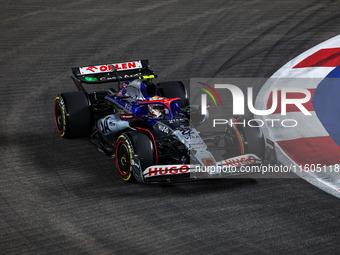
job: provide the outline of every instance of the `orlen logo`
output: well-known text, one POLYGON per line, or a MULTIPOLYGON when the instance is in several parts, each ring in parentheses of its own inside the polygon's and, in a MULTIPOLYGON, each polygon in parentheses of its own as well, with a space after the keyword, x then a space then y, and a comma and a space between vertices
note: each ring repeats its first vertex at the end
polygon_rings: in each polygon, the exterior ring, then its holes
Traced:
POLYGON ((231 159, 224 160, 227 164, 227 166, 239 166, 244 165, 253 164, 257 163, 257 158, 253 156, 249 156, 246 158, 247 157, 243 157, 231 159))
MULTIPOLYGON (((134 62, 130 63, 125 63, 109 65, 103 65, 99 66, 99 70, 102 72, 106 72, 111 71, 115 68, 114 67, 118 70, 132 69, 136 68, 136 63, 134 62)), ((86 69, 92 72, 97 72, 94 70, 98 70, 98 67, 94 66, 91 66, 86 69)))
POLYGON ((98 68, 94 66, 91 66, 85 69, 92 72, 96 72, 94 71, 98 69, 98 68))
POLYGON ((159 176, 173 174, 181 174, 189 172, 189 166, 187 165, 183 165, 178 168, 178 166, 166 167, 165 166, 163 170, 163 167, 152 167, 148 168, 148 177, 155 176, 159 176))
MULTIPOLYGON (((281 97, 281 115, 286 115, 287 111, 287 105, 292 104, 296 106, 304 115, 313 115, 302 105, 308 102, 311 98, 311 94, 309 90, 302 88, 282 88, 280 93, 281 97), (299 93, 305 96, 302 98, 287 98, 287 93, 299 93)), ((233 115, 244 115, 245 113, 244 107, 245 103, 245 97, 241 89, 234 85, 228 84, 215 84, 213 89, 210 85, 209 87, 218 97, 222 106, 221 100, 215 89, 226 89, 230 91, 232 95, 233 101, 233 115)), ((272 104, 270 108, 265 110, 261 110, 255 109, 253 102, 253 88, 249 87, 247 89, 247 105, 250 112, 256 115, 269 115, 274 113, 278 106, 278 88, 273 89, 272 94, 272 104)), ((201 114, 206 116, 207 112, 207 95, 202 93, 201 98, 201 114)), ((203 90, 212 97, 216 106, 216 101, 213 97, 211 93, 207 93, 210 91, 203 90)))
POLYGON ((96 66, 82 67, 79 68, 81 74, 83 75, 88 74, 92 74, 105 72, 109 72, 114 70, 115 68, 117 71, 124 70, 128 70, 142 68, 142 66, 141 61, 132 61, 134 62, 129 62, 112 64, 100 65, 96 66))

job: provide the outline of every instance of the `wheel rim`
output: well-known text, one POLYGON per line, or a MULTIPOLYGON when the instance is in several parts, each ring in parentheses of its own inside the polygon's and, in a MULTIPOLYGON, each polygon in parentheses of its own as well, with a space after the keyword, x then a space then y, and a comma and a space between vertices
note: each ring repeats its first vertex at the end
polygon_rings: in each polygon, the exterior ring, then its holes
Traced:
POLYGON ((55 121, 57 129, 59 133, 63 133, 63 111, 61 106, 60 105, 59 101, 56 101, 55 104, 55 121))
POLYGON ((129 158, 130 158, 130 152, 127 144, 123 141, 119 141, 118 146, 117 144, 116 158, 117 166, 119 171, 121 175, 125 177, 126 176, 130 173, 130 168, 131 166, 129 158))

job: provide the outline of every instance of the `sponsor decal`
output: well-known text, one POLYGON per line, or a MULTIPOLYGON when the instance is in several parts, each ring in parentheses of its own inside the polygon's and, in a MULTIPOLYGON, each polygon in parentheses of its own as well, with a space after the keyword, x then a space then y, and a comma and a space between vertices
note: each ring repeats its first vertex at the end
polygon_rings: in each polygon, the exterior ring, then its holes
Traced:
POLYGON ((113 70, 114 70, 115 67, 117 71, 130 70, 142 68, 142 66, 141 61, 132 61, 134 62, 129 62, 113 64, 100 65, 96 66, 83 67, 79 67, 80 74, 84 75, 87 74, 91 74, 109 72, 113 70))
POLYGON ((224 160, 227 165, 225 166, 237 166, 253 164, 257 163, 257 159, 258 160, 255 156, 250 155, 248 156, 242 156, 236 157, 229 159, 224 160))
POLYGON ((166 165, 164 166, 152 166, 148 168, 144 171, 144 175, 146 175, 146 177, 160 176, 167 175, 181 174, 188 173, 190 170, 188 165, 166 165))
POLYGON ((212 158, 206 158, 202 159, 202 160, 206 167, 207 166, 215 166, 216 164, 215 160, 212 158))

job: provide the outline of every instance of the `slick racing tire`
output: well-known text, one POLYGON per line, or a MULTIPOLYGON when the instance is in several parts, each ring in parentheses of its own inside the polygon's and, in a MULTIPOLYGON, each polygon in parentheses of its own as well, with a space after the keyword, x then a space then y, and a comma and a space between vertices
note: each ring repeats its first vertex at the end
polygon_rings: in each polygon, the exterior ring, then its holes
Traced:
POLYGON ((125 181, 129 182, 137 180, 138 182, 142 182, 142 171, 148 167, 155 164, 156 160, 156 156, 155 151, 154 144, 150 137, 146 133, 142 132, 135 131, 131 132, 126 132, 119 136, 116 142, 116 165, 118 172, 119 176, 125 181))
POLYGON ((168 82, 163 82, 159 83, 156 85, 158 94, 163 97, 170 98, 180 97, 182 99, 181 100, 177 102, 179 106, 179 107, 184 108, 189 105, 189 99, 187 91, 183 83, 179 81, 166 81, 168 82))
MULTIPOLYGON (((260 128, 256 126, 256 122, 251 124, 255 127, 244 126, 238 123, 233 127, 227 127, 226 139, 227 149, 227 157, 233 157, 245 154, 256 154, 259 158, 263 159, 265 154, 265 143, 263 134, 260 128)), ((238 120, 239 123, 243 120, 238 120)), ((248 123, 247 119, 245 123, 248 123)))
POLYGON ((54 107, 56 127, 61 136, 65 138, 77 138, 89 136, 91 132, 91 113, 90 106, 88 98, 84 92, 77 91, 75 92, 69 92, 58 95, 55 99, 55 107, 54 107))
MULTIPOLYGON (((263 159, 265 154, 265 143, 264 136, 256 121, 257 120, 251 120, 250 123, 252 126, 245 125, 245 126, 239 124, 235 125, 236 129, 239 134, 239 138, 241 142, 240 144, 241 146, 241 154, 247 154, 249 153, 257 155, 259 158, 263 159), (251 123, 254 122, 256 123, 251 123)), ((246 120, 245 123, 248 123, 248 120, 246 120)))

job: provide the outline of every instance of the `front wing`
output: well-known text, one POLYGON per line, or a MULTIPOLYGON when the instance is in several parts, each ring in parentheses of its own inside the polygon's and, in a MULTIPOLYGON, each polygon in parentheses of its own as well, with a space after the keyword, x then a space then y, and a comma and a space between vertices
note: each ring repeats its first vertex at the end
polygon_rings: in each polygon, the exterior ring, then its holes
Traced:
POLYGON ((193 164, 181 165, 177 164, 171 165, 154 165, 147 168, 143 171, 143 179, 145 183, 158 182, 170 182, 192 180, 198 179, 219 178, 226 178, 232 176, 244 174, 249 174, 251 169, 251 172, 256 172, 256 171, 262 163, 261 159, 254 154, 246 154, 217 162, 216 161, 216 165, 210 166, 204 166, 197 164, 193 164), (251 166, 258 166, 256 167, 251 166))

